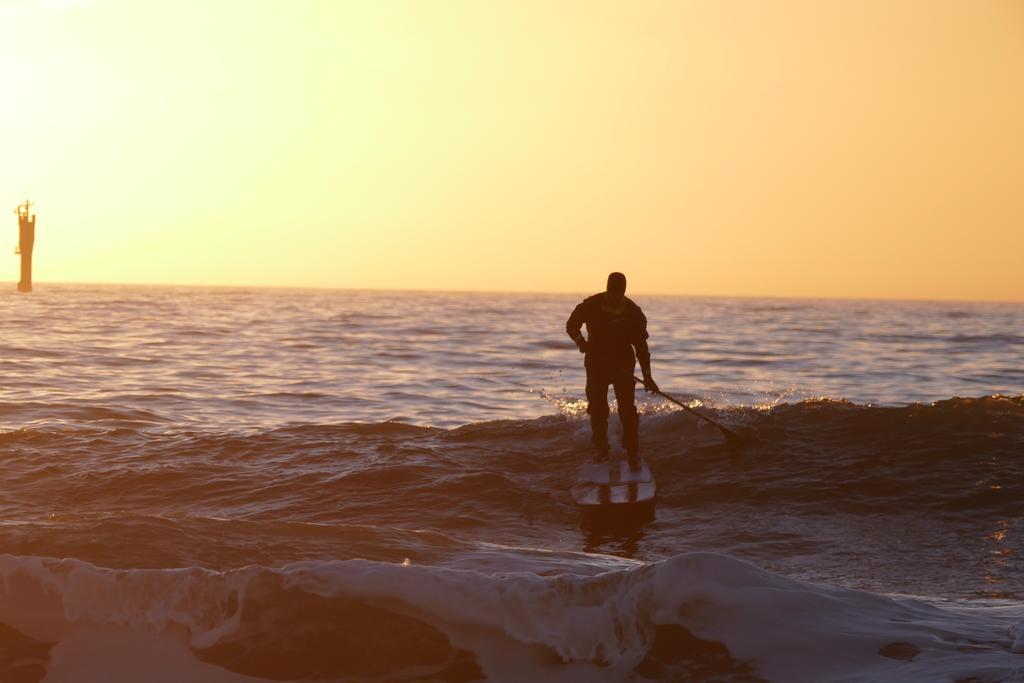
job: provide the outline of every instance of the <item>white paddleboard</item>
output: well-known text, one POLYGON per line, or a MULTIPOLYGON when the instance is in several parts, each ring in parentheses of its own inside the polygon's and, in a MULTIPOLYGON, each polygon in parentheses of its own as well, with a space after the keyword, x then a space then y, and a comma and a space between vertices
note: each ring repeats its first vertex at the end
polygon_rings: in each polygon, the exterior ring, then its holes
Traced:
POLYGON ((632 471, 624 460, 604 463, 587 463, 581 466, 577 479, 571 490, 575 502, 579 507, 599 509, 615 506, 649 504, 655 499, 656 485, 648 465, 642 461, 640 470, 632 471))

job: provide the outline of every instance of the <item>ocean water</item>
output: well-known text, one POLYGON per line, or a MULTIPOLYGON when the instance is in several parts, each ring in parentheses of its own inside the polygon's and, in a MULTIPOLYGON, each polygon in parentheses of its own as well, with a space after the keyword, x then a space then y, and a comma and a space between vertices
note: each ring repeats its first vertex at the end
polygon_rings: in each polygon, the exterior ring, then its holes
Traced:
POLYGON ((1023 681, 1024 657, 1024 305, 999 304, 634 297, 649 316, 654 374, 663 389, 739 431, 746 446, 730 449, 716 430, 639 389, 642 449, 659 483, 654 519, 590 519, 576 510, 567 491, 589 451, 582 359, 564 333, 563 323, 580 296, 72 286, 42 285, 31 295, 0 294, 0 682, 243 681, 1023 681))

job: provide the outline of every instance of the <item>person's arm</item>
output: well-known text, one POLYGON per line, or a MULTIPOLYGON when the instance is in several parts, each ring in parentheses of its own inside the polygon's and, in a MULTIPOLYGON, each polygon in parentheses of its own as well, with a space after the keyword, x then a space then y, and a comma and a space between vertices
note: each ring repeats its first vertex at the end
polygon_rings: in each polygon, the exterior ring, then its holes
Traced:
POLYGON ((634 344, 641 369, 645 389, 650 392, 658 392, 659 388, 652 376, 651 367, 651 356, 647 340, 649 337, 647 330, 647 320, 641 310, 637 309, 639 317, 639 333, 638 338, 634 344))
POLYGON ((586 352, 586 341, 582 333, 582 326, 585 321, 585 308, 586 300, 577 305, 572 313, 566 323, 566 331, 568 335, 576 344, 582 354, 586 352))

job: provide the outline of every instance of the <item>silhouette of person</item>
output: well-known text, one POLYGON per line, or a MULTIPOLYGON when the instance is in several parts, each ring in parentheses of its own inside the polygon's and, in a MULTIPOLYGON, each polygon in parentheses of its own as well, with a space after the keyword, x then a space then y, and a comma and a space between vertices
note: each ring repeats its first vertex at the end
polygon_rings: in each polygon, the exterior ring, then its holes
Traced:
POLYGON ((626 451, 631 469, 639 469, 638 415, 634 400, 635 384, 634 374, 636 361, 640 363, 645 388, 649 391, 658 391, 658 387, 651 375, 651 358, 648 346, 647 320, 639 306, 625 296, 626 278, 622 273, 614 272, 608 276, 606 291, 589 297, 576 306, 566 324, 566 331, 585 355, 586 389, 592 432, 592 441, 597 451, 596 458, 598 462, 607 460, 609 449, 607 433, 609 412, 608 397, 608 385, 613 385, 622 429, 622 444, 626 451), (580 331, 585 323, 587 327, 587 339, 580 331))

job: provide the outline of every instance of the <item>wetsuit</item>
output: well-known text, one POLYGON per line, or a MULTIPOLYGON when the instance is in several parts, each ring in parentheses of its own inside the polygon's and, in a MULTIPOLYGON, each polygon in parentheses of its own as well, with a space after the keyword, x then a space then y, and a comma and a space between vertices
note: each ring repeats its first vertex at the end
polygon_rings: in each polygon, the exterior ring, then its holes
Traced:
POLYGON ((634 400, 635 381, 633 376, 636 360, 639 360, 645 379, 650 377, 650 354, 647 342, 646 318, 638 305, 624 297, 618 308, 613 308, 607 303, 603 292, 586 299, 576 307, 566 323, 566 331, 571 338, 579 343, 582 325, 586 323, 588 334, 585 344, 586 391, 592 430, 592 441, 601 454, 608 451, 607 431, 609 411, 607 392, 609 383, 614 387, 622 429, 622 444, 630 455, 635 456, 638 451, 638 415, 634 400))

